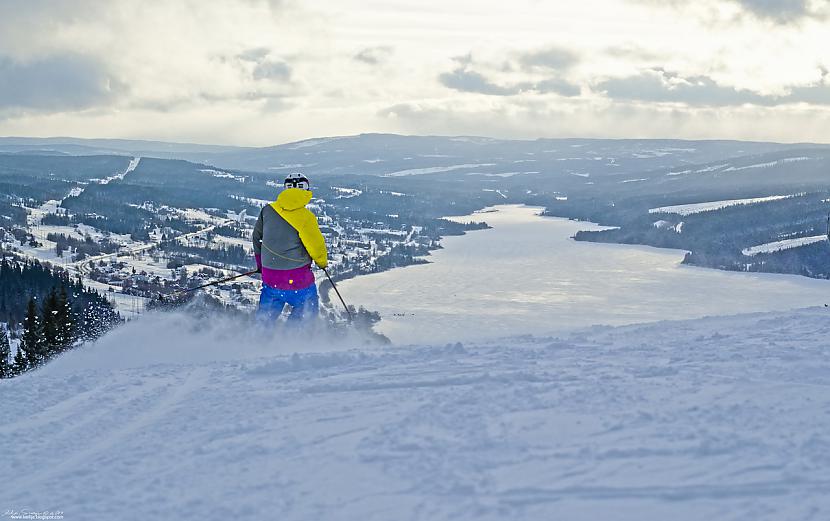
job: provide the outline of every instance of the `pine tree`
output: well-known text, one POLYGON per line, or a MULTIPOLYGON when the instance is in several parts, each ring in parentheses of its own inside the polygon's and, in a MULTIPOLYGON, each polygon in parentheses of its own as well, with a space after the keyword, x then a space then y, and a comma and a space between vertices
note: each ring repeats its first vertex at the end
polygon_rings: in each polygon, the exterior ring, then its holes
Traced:
POLYGON ((42 359, 38 362, 42 362, 54 356, 59 351, 58 344, 58 329, 57 318, 58 310, 57 293, 53 287, 43 303, 41 325, 41 339, 43 351, 42 359))
POLYGON ((17 351, 14 357, 11 372, 13 377, 14 376, 21 374, 29 369, 28 358, 25 351, 18 345, 17 351))
POLYGON ((79 318, 80 324, 80 329, 79 338, 82 342, 93 341, 108 331, 108 330, 122 322, 121 316, 109 306, 104 306, 95 304, 91 304, 84 308, 79 318))
POLYGON ((26 317, 23 324, 23 333, 20 344, 18 347, 18 354, 15 359, 16 370, 17 374, 35 368, 44 362, 46 358, 46 346, 43 336, 43 325, 38 313, 34 298, 30 298, 28 304, 26 317))
POLYGON ((64 351, 71 347, 74 341, 75 333, 75 323, 74 316, 67 292, 66 286, 62 284, 56 298, 56 312, 55 316, 56 330, 56 344, 58 353, 64 351))
POLYGON ((11 362, 10 360, 11 352, 10 344, 6 328, 0 324, 0 378, 10 378, 13 374, 11 362))

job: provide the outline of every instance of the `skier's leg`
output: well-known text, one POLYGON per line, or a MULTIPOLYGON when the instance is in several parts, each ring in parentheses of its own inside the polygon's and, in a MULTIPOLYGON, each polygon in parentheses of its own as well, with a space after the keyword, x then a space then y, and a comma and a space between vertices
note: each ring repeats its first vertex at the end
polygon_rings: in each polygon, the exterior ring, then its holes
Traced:
POLYGON ((267 326, 273 324, 279 317, 283 310, 286 303, 286 298, 284 292, 270 287, 266 285, 263 285, 260 297, 258 310, 256 314, 256 320, 260 325, 267 326))
POLYGON ((319 297, 317 291, 316 285, 312 283, 309 287, 302 290, 296 291, 289 303, 292 307, 291 312, 287 320, 292 323, 298 323, 303 320, 315 318, 319 313, 319 297))

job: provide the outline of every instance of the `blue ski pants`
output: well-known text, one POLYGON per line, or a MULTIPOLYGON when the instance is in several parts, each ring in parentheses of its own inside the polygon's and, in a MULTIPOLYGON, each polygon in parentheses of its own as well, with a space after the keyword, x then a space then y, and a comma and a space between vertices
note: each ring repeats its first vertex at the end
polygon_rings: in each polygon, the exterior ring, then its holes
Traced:
POLYGON ((317 317, 319 310, 319 299, 316 284, 312 284, 308 287, 300 290, 280 290, 263 284, 256 316, 257 322, 264 325, 275 322, 280 317, 286 304, 292 308, 288 318, 289 323, 298 323, 304 319, 317 317))

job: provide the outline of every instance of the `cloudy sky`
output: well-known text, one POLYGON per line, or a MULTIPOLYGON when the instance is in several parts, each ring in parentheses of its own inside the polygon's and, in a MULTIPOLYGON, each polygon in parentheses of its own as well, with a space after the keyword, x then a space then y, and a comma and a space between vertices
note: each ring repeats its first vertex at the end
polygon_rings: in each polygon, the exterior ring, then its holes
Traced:
POLYGON ((373 132, 510 137, 651 137, 724 138, 830 142, 830 0, 318 0, 1 0, 0 5, 0 135, 144 138, 220 144, 267 145, 312 137, 373 132))

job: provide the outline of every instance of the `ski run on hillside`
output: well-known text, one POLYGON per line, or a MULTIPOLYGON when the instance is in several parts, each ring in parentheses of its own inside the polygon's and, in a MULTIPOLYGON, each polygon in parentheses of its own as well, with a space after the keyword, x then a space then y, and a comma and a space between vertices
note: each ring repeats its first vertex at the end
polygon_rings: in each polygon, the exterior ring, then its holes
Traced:
POLYGON ((555 520, 830 520, 830 350, 830 317, 825 307, 795 311, 612 328, 596 327, 553 338, 519 337, 480 343, 433 346, 367 347, 360 338, 316 338, 311 349, 284 337, 268 343, 236 324, 205 322, 177 313, 146 316, 110 333, 96 344, 72 351, 40 370, 1 383, 0 438, 4 454, 0 461, 0 505, 7 509, 63 512, 65 519, 172 520, 251 519, 308 520, 555 520))

